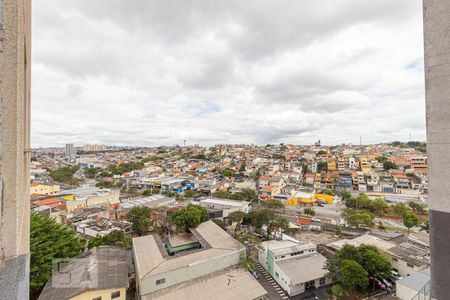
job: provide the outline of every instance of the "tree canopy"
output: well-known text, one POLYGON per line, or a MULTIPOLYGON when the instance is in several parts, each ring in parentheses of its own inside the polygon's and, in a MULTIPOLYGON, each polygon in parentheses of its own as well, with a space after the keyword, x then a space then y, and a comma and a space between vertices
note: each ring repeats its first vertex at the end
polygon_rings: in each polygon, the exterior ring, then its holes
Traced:
POLYGON ((178 231, 189 231, 190 228, 195 228, 201 223, 207 220, 208 216, 207 210, 202 207, 197 205, 189 204, 187 207, 176 212, 172 216, 172 221, 177 227, 178 231))
POLYGON ((345 219, 349 226, 352 226, 358 228, 369 228, 373 227, 373 215, 370 213, 366 211, 360 211, 352 209, 346 209, 344 213, 344 215, 345 219))
POLYGON ((88 242, 88 247, 89 249, 95 247, 97 247, 103 245, 110 245, 119 246, 127 249, 131 247, 131 243, 132 243, 131 237, 129 237, 125 236, 123 232, 119 230, 116 230, 104 236, 97 235, 96 237, 88 242))
POLYGON ((78 171, 80 167, 77 165, 76 166, 68 167, 64 167, 51 171, 49 175, 52 179, 58 182, 66 183, 71 184, 74 180, 73 175, 78 171))
POLYGON ((412 213, 414 212, 405 211, 403 214, 403 222, 404 226, 408 228, 409 231, 411 228, 419 225, 419 220, 416 214, 412 213))
POLYGON ((392 268, 388 260, 381 254, 377 248, 363 244, 357 247, 352 245, 346 244, 331 257, 326 261, 326 268, 329 272, 329 276, 330 276, 339 283, 337 288, 334 289, 333 293, 338 296, 342 296, 347 294, 357 288, 364 290, 366 289, 369 283, 369 277, 374 276, 389 277, 392 268), (335 293, 342 293, 342 295, 338 295, 335 293))
POLYGON ((31 254, 30 269, 30 289, 33 293, 43 288, 45 284, 51 275, 52 271, 52 260, 58 258, 71 258, 76 256, 84 250, 85 241, 77 236, 71 228, 57 223, 52 219, 46 216, 36 213, 32 213, 30 219, 31 224, 30 239, 30 250, 31 254))
POLYGON ((277 209, 284 208, 284 204, 279 200, 273 199, 269 199, 263 202, 262 203, 263 206, 268 208, 277 209))
POLYGON ((131 208, 129 212, 127 213, 126 217, 132 224, 132 228, 133 232, 139 235, 139 236, 144 235, 150 231, 150 224, 151 226, 150 218, 151 210, 149 207, 143 206, 136 206, 132 208, 131 208))

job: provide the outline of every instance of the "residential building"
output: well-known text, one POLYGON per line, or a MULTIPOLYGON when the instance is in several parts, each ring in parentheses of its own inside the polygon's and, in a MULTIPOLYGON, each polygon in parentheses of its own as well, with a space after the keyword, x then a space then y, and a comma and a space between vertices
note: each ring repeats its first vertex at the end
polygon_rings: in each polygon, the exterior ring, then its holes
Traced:
POLYGON ((107 149, 108 148, 104 145, 100 145, 94 144, 92 145, 84 145, 82 149, 83 151, 88 152, 95 152, 106 151, 107 149))
POLYGON ((332 283, 332 280, 325 275, 329 272, 324 269, 326 258, 317 252, 317 248, 314 244, 310 243, 303 244, 292 240, 271 240, 262 243, 263 249, 259 251, 258 259, 260 263, 289 296, 293 296, 298 295, 306 291, 324 286, 332 283))
POLYGON ((71 159, 75 157, 76 154, 74 144, 66 144, 65 147, 65 153, 66 157, 72 158, 71 159))
POLYGON ((126 292, 129 286, 129 269, 127 255, 127 251, 119 247, 111 246, 99 246, 88 251, 68 262, 61 262, 58 270, 54 270, 51 277, 48 281, 40 295, 38 300, 103 300, 107 299, 116 300, 126 300, 126 292))
POLYGON ((36 194, 39 195, 58 195, 60 192, 60 186, 56 184, 48 184, 37 182, 32 182, 30 188, 30 195, 36 194))

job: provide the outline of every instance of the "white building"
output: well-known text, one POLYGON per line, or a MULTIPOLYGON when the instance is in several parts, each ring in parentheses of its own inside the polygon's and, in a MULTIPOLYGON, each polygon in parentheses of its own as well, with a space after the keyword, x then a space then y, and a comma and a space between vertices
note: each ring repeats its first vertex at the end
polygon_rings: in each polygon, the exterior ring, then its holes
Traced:
POLYGON ((262 243, 263 249, 259 253, 258 259, 261 264, 281 287, 291 296, 299 295, 307 290, 318 288, 332 283, 331 279, 326 277, 328 271, 324 269, 326 258, 317 252, 316 245, 309 243, 303 244, 290 240, 270 240, 262 243))

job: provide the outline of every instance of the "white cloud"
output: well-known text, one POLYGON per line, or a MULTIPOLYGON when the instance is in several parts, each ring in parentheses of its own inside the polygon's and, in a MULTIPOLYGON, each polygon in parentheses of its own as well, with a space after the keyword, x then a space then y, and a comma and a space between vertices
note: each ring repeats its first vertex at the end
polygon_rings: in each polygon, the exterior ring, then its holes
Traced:
POLYGON ((425 140, 425 127, 421 3, 417 1, 401 0, 360 1, 354 0, 289 1, 285 0, 219 1, 77 0, 42 0, 33 7, 33 92, 32 137, 33 146, 96 143, 140 145, 180 144, 186 139, 191 143, 209 144, 222 143, 270 143, 287 142, 305 144, 320 139, 326 143, 358 142, 361 134, 365 143, 407 139, 410 133, 414 139, 425 140))

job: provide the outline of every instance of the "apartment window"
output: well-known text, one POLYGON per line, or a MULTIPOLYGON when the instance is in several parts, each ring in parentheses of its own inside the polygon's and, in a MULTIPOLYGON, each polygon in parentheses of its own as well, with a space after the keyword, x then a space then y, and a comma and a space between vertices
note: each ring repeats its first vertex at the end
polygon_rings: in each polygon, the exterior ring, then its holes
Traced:
POLYGON ((156 285, 159 285, 165 283, 165 278, 160 279, 156 280, 156 285))
POLYGON ((325 277, 321 277, 323 278, 320 278, 319 284, 321 285, 325 285, 325 277))
POLYGON ((96 297, 91 300, 102 300, 102 299, 101 295, 100 297, 96 297))
POLYGON ((119 298, 120 296, 120 291, 115 291, 117 292, 113 292, 111 295, 111 299, 119 298))

